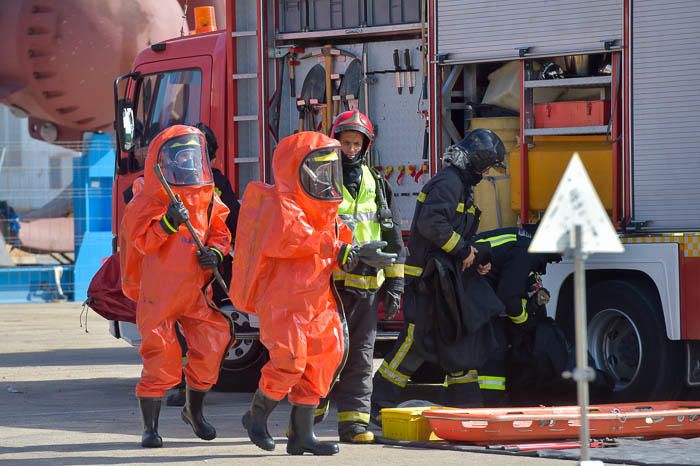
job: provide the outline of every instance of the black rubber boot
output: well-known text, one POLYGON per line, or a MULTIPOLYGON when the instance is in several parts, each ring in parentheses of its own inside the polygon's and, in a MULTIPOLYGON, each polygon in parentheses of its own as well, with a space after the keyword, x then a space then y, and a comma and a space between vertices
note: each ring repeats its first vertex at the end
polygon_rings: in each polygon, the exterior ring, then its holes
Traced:
POLYGON ((301 455, 307 452, 316 455, 333 455, 339 453, 339 447, 337 443, 319 441, 315 436, 313 429, 313 423, 316 406, 305 406, 295 405, 292 406, 290 423, 291 429, 287 445, 287 453, 293 455, 301 455))
POLYGON ((242 419, 243 426, 247 429, 249 438, 255 445, 264 450, 272 452, 275 448, 275 444, 267 429, 267 420, 273 409, 277 406, 278 402, 267 397, 258 389, 254 395, 250 408, 244 415, 242 419))
POLYGON ((162 439, 158 432, 158 422, 161 403, 161 398, 138 398, 144 425, 144 431, 142 437, 142 447, 149 448, 158 448, 162 447, 162 439))
POLYGON ((182 387, 177 387, 175 391, 168 396, 166 400, 166 406, 176 406, 180 407, 185 406, 186 402, 186 390, 184 386, 182 387))
POLYGON ((216 429, 203 418, 203 409, 204 399, 207 393, 206 391, 199 391, 186 386, 186 403, 181 415, 183 421, 191 426, 195 434, 200 438, 204 440, 212 440, 216 438, 216 429))

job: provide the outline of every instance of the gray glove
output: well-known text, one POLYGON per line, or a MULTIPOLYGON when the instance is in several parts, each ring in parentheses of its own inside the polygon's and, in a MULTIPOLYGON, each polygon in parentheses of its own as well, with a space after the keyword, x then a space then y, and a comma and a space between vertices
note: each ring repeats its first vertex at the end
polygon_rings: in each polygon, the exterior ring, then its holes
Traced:
POLYGON ((358 247, 352 247, 357 250, 359 254, 359 261, 360 261, 369 266, 380 269, 394 264, 398 256, 396 253, 385 253, 380 250, 388 245, 386 241, 373 241, 358 247))
POLYGON ((340 249, 337 261, 341 269, 346 272, 349 272, 354 269, 357 265, 359 261, 359 250, 356 248, 348 244, 344 244, 340 249))

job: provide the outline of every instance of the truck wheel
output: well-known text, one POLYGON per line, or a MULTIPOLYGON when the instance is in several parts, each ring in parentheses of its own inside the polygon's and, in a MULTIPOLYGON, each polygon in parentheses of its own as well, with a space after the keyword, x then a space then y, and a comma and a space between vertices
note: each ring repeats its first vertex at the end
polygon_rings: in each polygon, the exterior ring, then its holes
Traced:
MULTIPOLYGON (((637 283, 618 280, 599 282, 591 287, 587 295, 588 319, 588 339, 589 351, 597 367, 608 374, 614 382, 614 391, 599 402, 631 402, 676 399, 683 386, 683 355, 681 345, 667 339, 661 306, 658 299, 637 283)), ((565 327, 570 335, 574 335, 573 313, 566 316, 565 327)))
MULTIPOLYGON (((252 392, 256 390, 260 376, 260 370, 268 359, 266 350, 258 339, 246 339, 244 340, 237 340, 234 346, 229 352, 222 365, 218 380, 214 387, 216 391, 237 392, 252 392)), ((229 313, 234 321, 236 331, 251 332, 251 328, 248 315, 225 307, 221 310, 229 313)))

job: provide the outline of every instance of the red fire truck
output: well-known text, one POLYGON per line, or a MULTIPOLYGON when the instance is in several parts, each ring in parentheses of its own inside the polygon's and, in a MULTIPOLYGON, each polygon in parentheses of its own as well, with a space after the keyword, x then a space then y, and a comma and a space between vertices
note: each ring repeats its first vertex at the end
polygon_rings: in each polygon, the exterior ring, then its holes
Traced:
MULTIPOLYGON (((227 29, 190 35, 151 45, 137 56, 131 72, 115 81, 119 155, 116 166, 113 213, 116 226, 123 211, 122 191, 139 175, 148 142, 169 124, 206 122, 215 132, 222 148, 216 161, 240 194, 250 180, 274 181, 270 160, 277 141, 299 129, 323 130, 336 112, 358 105, 373 120, 378 133, 371 160, 391 184, 404 229, 408 229, 417 195, 426 181, 440 166, 440 153, 471 128, 484 127, 498 132, 509 150, 507 172, 489 172, 475 195, 483 213, 481 230, 534 222, 542 215, 573 152, 578 152, 625 246, 624 254, 591 256, 587 263, 589 348, 596 365, 615 379, 614 400, 641 401, 677 398, 685 388, 700 384, 700 239, 700 137, 698 116, 700 73, 700 3, 693 0, 597 0, 593 1, 489 0, 227 0, 227 29)), ((566 260, 549 268, 544 282, 552 293, 550 313, 573 336, 573 265, 566 260)), ((254 385, 264 352, 255 338, 241 339, 226 365, 221 382, 232 388, 254 385)), ((252 334, 257 323, 243 314, 233 312, 242 334, 252 334)), ((137 343, 132 327, 115 321, 112 332, 137 343)), ((380 322, 380 338, 392 338, 399 322, 380 322)))

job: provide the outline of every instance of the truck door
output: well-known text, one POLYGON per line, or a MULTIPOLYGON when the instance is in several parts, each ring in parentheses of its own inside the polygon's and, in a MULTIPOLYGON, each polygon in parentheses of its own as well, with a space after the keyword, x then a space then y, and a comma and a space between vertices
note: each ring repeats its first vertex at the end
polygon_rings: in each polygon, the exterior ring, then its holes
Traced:
POLYGON ((700 172, 700 160, 698 156, 700 145, 700 91, 697 84, 700 79, 700 55, 699 40, 700 3, 696 0, 685 0, 670 2, 634 1, 631 15, 632 31, 631 45, 632 55, 631 73, 633 201, 633 219, 646 229, 675 231, 698 228, 700 224, 700 184, 697 179, 700 172))
POLYGON ((207 56, 167 60, 142 64, 134 70, 139 73, 138 77, 130 81, 127 95, 133 102, 135 124, 134 143, 131 151, 119 153, 123 160, 119 166, 126 167, 123 173, 119 172, 115 175, 114 228, 115 233, 122 216, 125 203, 125 193, 129 193, 133 180, 142 174, 144 161, 148 150, 148 146, 157 134, 167 127, 178 124, 194 125, 200 122, 209 124, 211 101, 211 58, 207 56))

